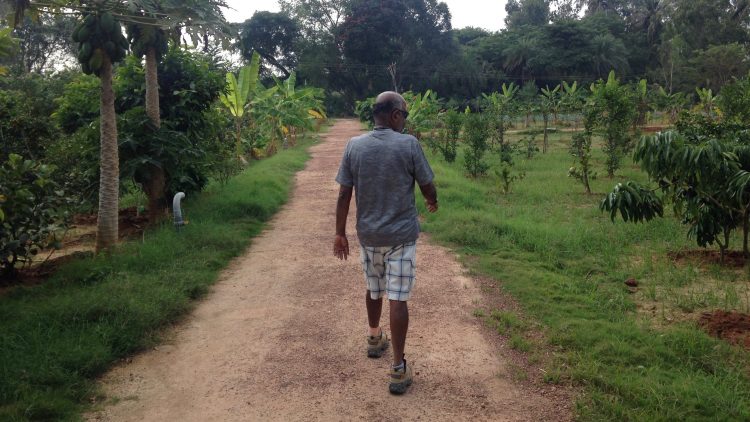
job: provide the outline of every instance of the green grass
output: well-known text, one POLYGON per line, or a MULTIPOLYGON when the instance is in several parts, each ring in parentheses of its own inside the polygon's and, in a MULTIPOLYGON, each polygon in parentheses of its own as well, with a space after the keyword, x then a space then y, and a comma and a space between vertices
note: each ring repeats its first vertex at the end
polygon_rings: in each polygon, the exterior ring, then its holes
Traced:
MULTIPOLYGON (((451 164, 428 152, 434 170, 441 208, 437 214, 425 213, 424 230, 461 253, 470 269, 499 280, 503 290, 519 300, 526 316, 542 326, 548 348, 558 352, 544 370, 544 380, 551 383, 572 383, 584 388, 577 402, 577 417, 582 420, 750 420, 750 384, 747 374, 747 354, 708 336, 694 326, 695 313, 703 309, 741 307, 747 304, 746 272, 737 277, 734 270, 723 268, 704 268, 676 264, 666 258, 668 251, 697 248, 686 236, 686 228, 670 217, 645 224, 613 223, 597 209, 600 200, 618 180, 631 179, 645 181, 645 176, 626 158, 616 180, 608 180, 599 146, 595 147, 594 165, 600 176, 592 185, 595 195, 584 195, 582 186, 566 174, 573 163, 567 149, 568 134, 551 134, 551 151, 528 160, 516 155, 516 170, 526 172, 526 177, 513 185, 513 194, 500 195, 491 176, 474 180, 465 177, 462 154, 451 164), (622 282, 633 276, 642 283, 638 294, 630 294, 622 282), (639 306, 652 301, 659 310, 655 317, 644 317, 639 306)), ((530 350, 530 343, 523 337, 523 320, 495 309, 484 319, 494 321, 495 327, 510 338, 511 346, 520 351, 530 350)), ((496 154, 487 154, 492 167, 500 165, 496 154)))
POLYGON ((255 164, 223 186, 215 184, 202 194, 183 201, 190 224, 179 233, 167 222, 161 228, 146 232, 144 242, 130 242, 122 245, 114 255, 75 262, 61 269, 49 282, 37 287, 17 288, 0 298, 0 421, 43 420, 78 420, 88 401, 99 393, 94 380, 119 359, 155 344, 162 329, 183 316, 216 280, 220 271, 230 260, 243 252, 269 219, 287 199, 295 172, 301 169, 308 157, 306 150, 312 141, 306 140, 297 147, 255 164))

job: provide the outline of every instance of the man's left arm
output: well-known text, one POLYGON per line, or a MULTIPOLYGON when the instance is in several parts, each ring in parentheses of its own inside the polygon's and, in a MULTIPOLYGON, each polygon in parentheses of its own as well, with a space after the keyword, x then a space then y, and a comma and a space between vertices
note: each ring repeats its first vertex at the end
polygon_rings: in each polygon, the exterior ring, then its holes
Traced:
POLYGON ((433 182, 434 174, 426 158, 419 142, 415 139, 413 153, 414 175, 421 192, 425 199, 426 206, 429 212, 433 213, 437 211, 438 209, 437 195, 436 188, 433 182))
POLYGON ((346 260, 349 254, 349 247, 346 235, 346 224, 353 191, 353 187, 341 185, 340 188, 337 202, 336 215, 336 234, 334 244, 334 255, 340 259, 346 260))
POLYGON ((425 185, 419 185, 420 190, 425 199, 426 206, 429 212, 433 213, 438 210, 438 205, 436 188, 433 182, 431 182, 425 185))

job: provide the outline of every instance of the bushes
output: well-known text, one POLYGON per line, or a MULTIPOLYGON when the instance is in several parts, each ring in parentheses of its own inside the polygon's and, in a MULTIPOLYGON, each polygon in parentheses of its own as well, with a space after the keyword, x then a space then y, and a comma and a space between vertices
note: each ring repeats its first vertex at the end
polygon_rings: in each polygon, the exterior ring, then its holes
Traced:
POLYGON ((0 166, 0 178, 3 182, 0 186, 0 279, 14 275, 18 263, 25 263, 43 249, 58 244, 54 233, 63 226, 68 215, 65 209, 69 202, 52 178, 55 167, 41 164, 31 160, 25 160, 19 155, 11 154, 8 160, 0 166))
POLYGON ((487 141, 488 133, 488 127, 486 119, 480 114, 472 113, 466 116, 465 123, 465 132, 464 137, 467 147, 465 158, 465 167, 472 177, 476 177, 485 174, 489 166, 482 160, 485 153, 488 147, 487 141))
POLYGON ((441 153, 446 162, 451 163, 455 161, 457 154, 458 143, 463 122, 461 114, 451 109, 444 113, 444 126, 440 132, 440 138, 437 147, 441 153))

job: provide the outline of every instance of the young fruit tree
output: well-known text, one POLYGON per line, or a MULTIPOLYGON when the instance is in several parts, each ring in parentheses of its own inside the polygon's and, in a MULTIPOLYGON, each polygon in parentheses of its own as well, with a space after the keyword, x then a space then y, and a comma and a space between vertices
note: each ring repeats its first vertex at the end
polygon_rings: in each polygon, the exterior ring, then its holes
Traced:
POLYGON ((476 177, 485 174, 489 166, 483 161, 483 157, 488 147, 487 143, 488 129, 486 119, 482 114, 476 113, 469 113, 465 115, 464 128, 464 139, 467 146, 465 154, 465 167, 472 177, 476 177))
POLYGON ((604 139, 604 151, 606 155, 606 165, 609 178, 613 178, 615 172, 620 166, 621 157, 631 140, 629 131, 636 116, 635 104, 631 90, 616 79, 614 71, 611 71, 606 82, 601 80, 591 85, 591 94, 588 100, 589 105, 593 114, 593 127, 604 139))
POLYGON ((695 238, 698 246, 705 247, 717 243, 723 259, 729 246, 731 232, 741 226, 744 234, 743 251, 748 254, 748 238, 750 211, 750 175, 750 148, 738 140, 709 138, 703 141, 696 142, 676 132, 665 132, 642 138, 635 148, 634 159, 658 186, 652 189, 633 182, 619 183, 603 200, 600 207, 602 211, 608 211, 613 221, 619 211, 624 221, 637 222, 648 221, 663 214, 664 203, 671 203, 677 217, 689 227, 688 236, 695 238))

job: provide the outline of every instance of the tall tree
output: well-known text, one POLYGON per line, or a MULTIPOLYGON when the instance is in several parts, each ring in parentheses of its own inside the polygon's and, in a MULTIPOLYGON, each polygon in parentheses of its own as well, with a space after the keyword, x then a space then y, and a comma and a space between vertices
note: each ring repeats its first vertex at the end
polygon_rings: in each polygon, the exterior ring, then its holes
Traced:
POLYGON ((279 0, 282 12, 297 22, 306 40, 317 43, 332 41, 334 35, 344 19, 346 13, 351 5, 352 0, 279 0))
POLYGON ((505 21, 507 28, 517 28, 525 25, 538 26, 543 26, 549 23, 551 14, 550 7, 550 0, 509 0, 506 4, 505 8, 507 13, 505 21))
POLYGON ((458 49, 451 35, 451 16, 446 4, 435 0, 385 0, 373 1, 357 0, 339 28, 338 39, 341 44, 344 61, 335 75, 347 81, 354 98, 363 98, 376 91, 388 88, 411 89, 425 92, 432 77, 458 55, 458 49), (355 76, 351 69, 359 69, 355 76))
POLYGON ((248 61, 252 59, 254 52, 258 53, 265 61, 269 63, 286 78, 296 65, 296 58, 295 45, 300 35, 300 30, 296 22, 283 13, 276 13, 264 11, 254 12, 251 18, 240 25, 239 44, 240 51, 244 59, 248 61))
POLYGON ((76 21, 74 17, 69 15, 41 13, 36 21, 26 17, 23 21, 14 31, 14 36, 19 39, 19 51, 12 66, 22 73, 36 73, 40 74, 44 71, 54 69, 56 65, 60 65, 75 57, 77 49, 71 37, 76 21))

